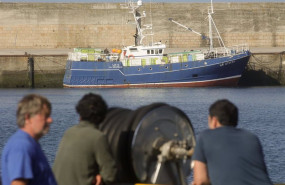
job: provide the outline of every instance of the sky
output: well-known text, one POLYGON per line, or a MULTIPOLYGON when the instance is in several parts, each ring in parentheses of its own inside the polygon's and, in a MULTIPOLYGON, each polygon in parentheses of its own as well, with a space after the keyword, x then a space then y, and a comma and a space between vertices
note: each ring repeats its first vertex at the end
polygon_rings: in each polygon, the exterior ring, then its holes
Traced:
MULTIPOLYGON (((125 2, 125 0, 0 0, 0 2, 44 2, 55 3, 59 2, 68 3, 88 3, 107 2, 125 2)), ((194 2, 208 3, 211 1, 209 0, 143 0, 143 2, 173 2, 171 3, 178 2, 183 2, 196 3, 194 2)), ((213 0, 214 4, 216 2, 281 2, 285 3, 285 0, 213 0)))

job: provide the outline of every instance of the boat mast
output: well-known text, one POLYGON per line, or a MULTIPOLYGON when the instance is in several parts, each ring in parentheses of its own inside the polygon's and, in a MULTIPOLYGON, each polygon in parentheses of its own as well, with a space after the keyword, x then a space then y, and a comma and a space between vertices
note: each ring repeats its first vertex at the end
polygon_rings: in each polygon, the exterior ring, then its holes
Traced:
POLYGON ((211 1, 211 6, 208 10, 208 14, 209 28, 209 33, 210 47, 210 51, 213 51, 213 38, 212 25, 213 25, 218 35, 218 40, 222 48, 223 47, 226 51, 226 47, 218 30, 214 21, 212 17, 212 14, 214 14, 213 5, 213 4, 212 0, 211 1))
POLYGON ((139 13, 138 8, 140 8, 142 5, 142 0, 138 0, 136 4, 134 1, 135 0, 128 0, 128 4, 127 2, 126 5, 122 5, 121 4, 122 8, 126 8, 130 10, 129 14, 130 13, 132 13, 135 21, 136 26, 135 43, 136 46, 141 45, 143 40, 146 36, 147 35, 153 35, 151 34, 143 34, 143 31, 152 29, 152 25, 143 25, 147 28, 142 28, 141 25, 141 19, 147 16, 146 15, 145 11, 143 11, 142 15, 139 13))
POLYGON ((196 34, 201 36, 203 40, 204 39, 210 40, 209 41, 209 50, 210 52, 214 51, 213 36, 213 27, 217 33, 218 37, 218 41, 221 47, 222 47, 226 50, 225 44, 224 43, 218 30, 214 21, 212 17, 212 14, 214 14, 213 5, 213 4, 212 0, 211 1, 211 5, 208 9, 208 13, 209 29, 209 37, 206 36, 192 29, 191 28, 184 25, 176 21, 171 18, 169 18, 169 22, 170 21, 196 34))
POLYGON ((208 14, 209 28, 209 33, 210 47, 210 51, 214 50, 213 49, 213 40, 212 25, 212 14, 214 13, 213 8, 212 0, 211 1, 211 7, 212 8, 208 9, 208 14))

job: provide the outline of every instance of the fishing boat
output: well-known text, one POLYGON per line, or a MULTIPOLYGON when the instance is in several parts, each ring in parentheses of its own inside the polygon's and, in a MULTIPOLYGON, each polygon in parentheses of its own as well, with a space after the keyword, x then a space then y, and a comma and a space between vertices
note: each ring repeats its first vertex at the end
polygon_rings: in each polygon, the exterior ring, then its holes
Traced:
POLYGON ((192 32, 201 36, 201 39, 206 39, 209 43, 209 48, 206 50, 193 50, 170 53, 165 53, 166 45, 161 42, 152 42, 148 44, 143 43, 144 38, 153 35, 152 31, 152 24, 145 25, 141 26, 141 19, 146 17, 146 12, 140 14, 138 10, 142 5, 142 0, 136 2, 130 0, 125 4, 124 8, 128 8, 133 15, 136 25, 135 44, 131 46, 127 46, 120 49, 113 49, 112 51, 90 48, 75 48, 73 53, 69 53, 63 83, 63 87, 76 88, 118 88, 141 87, 192 87, 215 86, 236 86, 249 60, 251 53, 246 45, 231 47, 226 47, 220 35, 212 17, 213 12, 213 4, 211 0, 211 6, 208 10, 209 30, 209 35, 206 36, 170 18, 170 21, 192 32), (214 29, 221 47, 215 48, 213 47, 213 31, 214 29))

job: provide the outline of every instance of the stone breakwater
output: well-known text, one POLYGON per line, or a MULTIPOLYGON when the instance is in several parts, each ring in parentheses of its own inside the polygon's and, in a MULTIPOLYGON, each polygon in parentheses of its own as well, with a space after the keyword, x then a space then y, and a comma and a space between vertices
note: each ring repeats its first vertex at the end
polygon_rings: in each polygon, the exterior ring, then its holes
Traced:
MULTIPOLYGON (((62 48, 85 47, 105 47, 110 48, 133 44, 134 41, 135 25, 125 23, 133 20, 132 15, 128 14, 128 10, 122 9, 119 3, 6 3, 0 2, 0 49, 45 48, 62 48)), ((228 46, 247 43, 251 47, 285 47, 285 3, 215 3, 214 8, 215 12, 214 17, 216 24, 225 43, 228 46)), ((146 10, 149 19, 142 19, 143 24, 148 24, 153 23, 154 35, 154 40, 161 41, 171 48, 194 48, 207 46, 206 41, 201 40, 199 36, 167 20, 171 18, 202 33, 208 33, 207 18, 206 20, 209 3, 146 3, 140 8, 141 12, 146 10)))

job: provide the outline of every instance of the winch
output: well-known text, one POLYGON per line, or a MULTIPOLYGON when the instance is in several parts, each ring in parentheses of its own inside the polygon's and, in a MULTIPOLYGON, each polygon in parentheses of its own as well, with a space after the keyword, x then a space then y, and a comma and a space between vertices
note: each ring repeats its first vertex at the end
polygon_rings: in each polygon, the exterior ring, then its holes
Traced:
POLYGON ((190 120, 184 112, 177 108, 164 103, 155 103, 133 110, 116 107, 110 109, 104 122, 101 124, 99 129, 105 133, 109 142, 112 153, 118 165, 119 176, 119 182, 124 183, 139 183, 160 184, 187 185, 186 177, 190 175, 191 170, 190 165, 191 161, 191 157, 194 151, 195 141, 194 131, 190 120))

